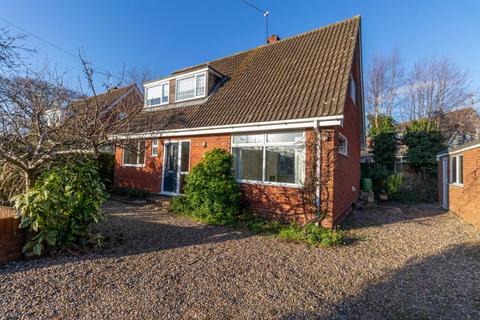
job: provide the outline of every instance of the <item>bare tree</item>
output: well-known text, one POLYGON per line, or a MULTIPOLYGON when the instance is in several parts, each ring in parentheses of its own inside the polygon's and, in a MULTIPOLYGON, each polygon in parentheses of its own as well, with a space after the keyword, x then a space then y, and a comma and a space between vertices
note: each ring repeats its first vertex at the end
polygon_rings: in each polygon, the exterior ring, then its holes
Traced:
POLYGON ((429 125, 438 122, 438 115, 448 112, 456 108, 468 105, 473 97, 473 92, 470 87, 468 72, 462 69, 451 61, 446 58, 433 58, 429 60, 422 60, 416 63, 409 75, 404 90, 405 100, 403 104, 402 112, 408 121, 423 119, 427 121, 429 125))
POLYGON ((378 132, 379 126, 379 116, 382 115, 392 116, 397 108, 400 98, 399 92, 404 80, 404 71, 399 58, 398 52, 394 50, 389 57, 384 57, 378 56, 374 58, 373 62, 368 71, 366 87, 366 96, 370 114, 374 120, 373 122, 378 132))

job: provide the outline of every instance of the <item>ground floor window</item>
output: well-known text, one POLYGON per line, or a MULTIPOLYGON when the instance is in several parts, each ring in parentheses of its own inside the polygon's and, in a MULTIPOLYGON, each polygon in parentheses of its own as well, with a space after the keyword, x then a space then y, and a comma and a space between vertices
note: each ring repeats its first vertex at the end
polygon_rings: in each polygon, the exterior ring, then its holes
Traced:
POLYGON ((455 156, 451 156, 450 159, 450 183, 454 184, 458 184, 462 185, 463 183, 463 155, 457 155, 455 156))
POLYGON ((123 166, 143 166, 145 163, 145 140, 135 140, 128 143, 123 149, 123 166))
POLYGON ((232 151, 234 158, 234 169, 237 180, 244 181, 274 183, 303 184, 305 171, 305 144, 303 132, 283 132, 279 133, 270 133, 239 135, 232 136, 232 151))

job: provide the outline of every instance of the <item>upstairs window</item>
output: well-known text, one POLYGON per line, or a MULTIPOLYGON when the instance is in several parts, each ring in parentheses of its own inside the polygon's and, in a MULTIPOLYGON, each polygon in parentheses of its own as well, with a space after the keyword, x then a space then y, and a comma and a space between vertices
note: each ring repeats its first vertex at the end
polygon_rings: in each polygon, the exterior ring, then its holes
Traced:
POLYGON ((179 79, 176 82, 176 101, 182 101, 196 98, 205 97, 206 78, 205 73, 199 73, 201 74, 194 75, 179 79))
POLYGON ((354 80, 352 74, 350 74, 349 83, 349 95, 353 102, 356 103, 356 85, 354 80))
POLYGON ((458 155, 456 156, 451 156, 450 159, 450 183, 452 184, 463 185, 463 155, 458 155))
POLYGON ((169 101, 169 84, 170 83, 166 82, 159 85, 153 87, 147 88, 146 89, 146 103, 147 107, 157 106, 158 105, 167 104, 169 101))

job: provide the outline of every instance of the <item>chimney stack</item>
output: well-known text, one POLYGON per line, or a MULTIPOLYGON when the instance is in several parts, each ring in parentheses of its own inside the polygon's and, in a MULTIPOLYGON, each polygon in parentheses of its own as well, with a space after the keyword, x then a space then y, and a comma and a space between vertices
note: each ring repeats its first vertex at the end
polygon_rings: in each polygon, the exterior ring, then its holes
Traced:
POLYGON ((268 45, 269 44, 274 43, 280 41, 280 37, 278 35, 272 34, 274 35, 269 36, 267 40, 268 45))

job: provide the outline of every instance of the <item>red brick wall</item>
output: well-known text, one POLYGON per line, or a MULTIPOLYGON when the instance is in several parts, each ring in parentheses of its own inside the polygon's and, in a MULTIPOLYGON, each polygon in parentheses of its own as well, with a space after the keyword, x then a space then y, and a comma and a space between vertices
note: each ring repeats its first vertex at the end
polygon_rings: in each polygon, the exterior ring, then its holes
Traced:
MULTIPOLYGON (((455 154, 463 154, 464 174, 463 173, 464 182, 464 186, 449 185, 449 210, 458 215, 466 221, 480 228, 480 178, 480 146, 478 148, 455 154)), ((439 197, 442 195, 439 192, 439 197)))
POLYGON ((191 144, 190 155, 190 168, 199 162, 205 152, 214 148, 221 148, 230 151, 230 147, 231 135, 207 135, 202 136, 167 138, 159 139, 158 148, 158 156, 151 157, 151 141, 149 138, 146 143, 145 167, 129 167, 121 165, 123 160, 123 152, 121 148, 116 147, 115 158, 116 162, 115 167, 115 185, 122 187, 126 187, 146 190, 153 193, 159 193, 161 190, 162 175, 163 157, 164 144, 169 141, 190 140, 191 144))
POLYGON ((13 260, 18 259, 22 256, 22 248, 24 244, 25 240, 25 236, 24 231, 18 228, 20 220, 15 218, 15 210, 11 208, 0 206, 0 264, 2 264, 13 260))

